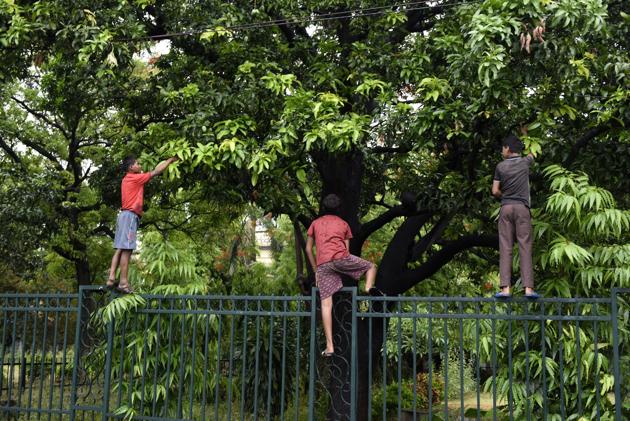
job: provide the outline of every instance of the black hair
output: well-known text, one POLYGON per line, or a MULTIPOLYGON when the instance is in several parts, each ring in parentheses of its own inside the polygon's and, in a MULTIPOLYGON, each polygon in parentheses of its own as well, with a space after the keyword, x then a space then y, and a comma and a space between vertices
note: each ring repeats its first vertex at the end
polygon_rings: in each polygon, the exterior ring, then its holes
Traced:
POLYGON ((136 162, 137 158, 133 155, 128 155, 122 160, 121 167, 121 171, 123 174, 127 173, 132 165, 136 162))
POLYGON ((520 153, 524 149, 524 145, 522 141, 515 135, 511 134, 504 138, 502 142, 502 146, 507 146, 510 150, 510 152, 515 153, 520 153))
POLYGON ((337 215, 339 207, 341 203, 341 199, 335 194, 328 194, 323 199, 321 204, 320 215, 337 215))

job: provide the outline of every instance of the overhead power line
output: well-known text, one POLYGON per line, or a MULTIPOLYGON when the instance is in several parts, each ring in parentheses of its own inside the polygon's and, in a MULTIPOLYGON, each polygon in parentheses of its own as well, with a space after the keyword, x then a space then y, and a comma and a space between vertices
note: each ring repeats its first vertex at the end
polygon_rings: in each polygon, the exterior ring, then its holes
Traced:
POLYGON ((292 20, 284 19, 279 19, 232 25, 228 26, 218 25, 199 29, 148 36, 124 39, 118 39, 117 42, 150 41, 156 41, 195 35, 199 35, 216 28, 220 27, 225 30, 232 31, 239 31, 266 28, 281 25, 313 24, 327 21, 377 16, 401 9, 397 12, 405 12, 434 9, 439 7, 443 9, 466 4, 478 3, 480 0, 470 0, 468 1, 460 1, 451 3, 428 5, 426 1, 416 1, 404 3, 398 3, 385 6, 380 6, 339 11, 319 14, 315 16, 292 20))

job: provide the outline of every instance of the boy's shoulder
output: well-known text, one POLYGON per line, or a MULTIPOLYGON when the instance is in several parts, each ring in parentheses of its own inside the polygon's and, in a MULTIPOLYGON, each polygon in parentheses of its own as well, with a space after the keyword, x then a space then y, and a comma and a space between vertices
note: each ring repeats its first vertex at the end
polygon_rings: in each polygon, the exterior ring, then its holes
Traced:
POLYGON ((315 219, 312 224, 320 224, 324 223, 329 224, 346 224, 346 223, 341 217, 334 215, 324 215, 315 219))

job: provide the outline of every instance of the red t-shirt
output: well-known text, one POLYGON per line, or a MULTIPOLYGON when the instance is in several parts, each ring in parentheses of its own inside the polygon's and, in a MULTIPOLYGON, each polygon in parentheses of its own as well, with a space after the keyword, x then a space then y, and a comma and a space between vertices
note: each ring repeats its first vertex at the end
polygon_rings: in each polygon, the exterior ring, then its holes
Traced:
POLYGON ((143 173, 136 173, 128 172, 124 177, 121 184, 122 210, 128 210, 133 212, 140 216, 143 214, 143 200, 144 186, 151 178, 151 172, 143 173))
POLYGON ((316 251, 316 262, 318 266, 329 261, 341 259, 347 257, 349 254, 344 241, 353 237, 349 225, 342 219, 333 215, 325 215, 313 221, 309 228, 307 234, 315 239, 316 251))

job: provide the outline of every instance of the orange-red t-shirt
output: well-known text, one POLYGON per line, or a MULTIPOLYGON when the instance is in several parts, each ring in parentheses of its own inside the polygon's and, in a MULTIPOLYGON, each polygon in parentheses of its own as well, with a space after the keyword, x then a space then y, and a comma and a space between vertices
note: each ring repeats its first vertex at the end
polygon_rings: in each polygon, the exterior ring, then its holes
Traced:
POLYGON ((313 221, 309 228, 307 234, 315 239, 316 251, 316 262, 318 266, 329 261, 341 259, 346 257, 350 254, 345 245, 345 240, 352 238, 352 234, 349 225, 342 219, 334 215, 325 215, 313 221))
POLYGON ((121 210, 128 210, 133 212, 140 216, 143 214, 143 200, 144 186, 151 178, 151 172, 143 173, 135 173, 129 172, 124 177, 121 184, 122 205, 121 210))

